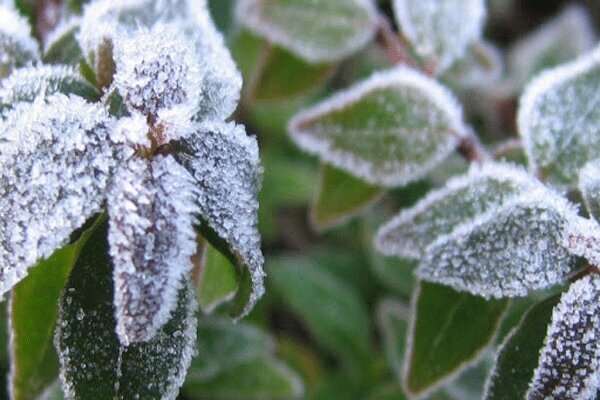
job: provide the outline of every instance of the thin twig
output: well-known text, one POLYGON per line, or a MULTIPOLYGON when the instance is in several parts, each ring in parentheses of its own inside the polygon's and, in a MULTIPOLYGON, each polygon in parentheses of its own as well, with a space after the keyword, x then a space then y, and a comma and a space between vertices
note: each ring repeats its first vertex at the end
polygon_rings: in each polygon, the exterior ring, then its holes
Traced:
POLYGON ((522 149, 523 145, 521 139, 516 138, 512 138, 505 141, 499 144, 493 149, 492 154, 495 159, 496 159, 504 154, 514 151, 522 149))
POLYGON ((36 35, 42 44, 45 43, 49 33, 54 29, 60 20, 62 13, 62 0, 38 0, 34 6, 36 35))
POLYGON ((459 154, 468 161, 477 163, 482 164, 490 160, 490 156, 481 143, 478 137, 475 134, 471 133, 469 135, 462 137, 457 147, 459 154))
POLYGON ((380 14, 377 33, 377 40, 384 49, 390 62, 394 64, 402 64, 417 68, 419 66, 410 53, 407 46, 402 40, 400 35, 394 31, 389 21, 386 16, 380 14))

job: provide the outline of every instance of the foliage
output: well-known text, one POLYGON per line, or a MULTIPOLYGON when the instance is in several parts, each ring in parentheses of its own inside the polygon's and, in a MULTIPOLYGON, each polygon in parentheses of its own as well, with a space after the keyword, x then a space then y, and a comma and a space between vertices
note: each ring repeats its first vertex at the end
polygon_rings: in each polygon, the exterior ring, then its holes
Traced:
POLYGON ((571 5, 549 13, 547 5, 520 7, 512 0, 0 0, 0 292, 7 300, 2 310, 0 370, 8 375, 1 398, 22 399, 335 399, 594 399, 600 396, 600 191, 600 49, 589 8, 571 5), (536 18, 535 12, 545 12, 545 21, 526 33, 514 21, 536 18))

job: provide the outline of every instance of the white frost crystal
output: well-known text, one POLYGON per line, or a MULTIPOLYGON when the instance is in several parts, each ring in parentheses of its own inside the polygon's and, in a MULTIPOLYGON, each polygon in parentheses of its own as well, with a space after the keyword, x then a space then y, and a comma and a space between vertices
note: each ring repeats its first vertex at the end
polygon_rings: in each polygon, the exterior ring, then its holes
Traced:
POLYGON ((582 194, 588 211, 598 222, 600 218, 600 158, 587 163, 581 170, 579 174, 579 183, 578 187, 582 194))
POLYGON ((522 98, 518 114, 518 124, 531 170, 540 173, 553 183, 560 186, 575 186, 579 171, 587 162, 596 158, 600 152, 600 87, 600 47, 592 52, 571 63, 543 72, 528 86, 522 98))
POLYGON ((150 161, 134 157, 129 160, 117 171, 107 197, 109 217, 109 246, 114 266, 116 330, 120 340, 124 345, 149 339, 168 321, 176 303, 176 295, 183 278, 192 268, 191 256, 196 252, 195 214, 199 213, 195 201, 197 189, 190 174, 170 156, 158 156, 150 161))
POLYGON ((555 307, 545 341, 540 353, 540 360, 539 365, 535 372, 526 397, 529 400, 560 400, 565 399, 594 400, 600 396, 600 346, 598 340, 600 336, 600 276, 596 274, 591 274, 572 284, 568 292, 562 295, 560 303, 555 307))
POLYGON ((199 126, 196 135, 183 141, 183 151, 177 155, 178 159, 193 175, 199 185, 198 198, 201 218, 222 238, 227 241, 237 255, 250 268, 253 289, 249 302, 244 311, 246 315, 264 291, 263 285, 264 273, 261 267, 264 261, 260 246, 260 238, 257 228, 258 220, 257 213, 258 207, 257 194, 260 187, 260 171, 258 147, 255 139, 247 136, 243 127, 232 123, 224 123, 199 126))
POLYGON ((100 105, 91 104, 78 97, 56 94, 46 98, 40 97, 32 103, 20 103, 6 113, 4 120, 0 121, 0 212, 2 216, 0 227, 0 293, 4 293, 25 276, 28 268, 41 259, 50 256, 52 252, 67 243, 71 233, 95 213, 100 211, 107 185, 116 163, 116 150, 109 141, 109 117, 100 105))
POLYGON ((464 55, 468 46, 481 37, 486 14, 485 0, 393 0, 394 10, 399 27, 408 40, 412 43, 418 55, 435 62, 436 70, 442 72, 452 65, 454 61, 464 55))
POLYGON ((10 73, 12 69, 23 66, 29 62, 39 59, 39 48, 37 42, 30 36, 30 27, 26 20, 14 9, 0 4, 0 79, 4 77, 10 73))

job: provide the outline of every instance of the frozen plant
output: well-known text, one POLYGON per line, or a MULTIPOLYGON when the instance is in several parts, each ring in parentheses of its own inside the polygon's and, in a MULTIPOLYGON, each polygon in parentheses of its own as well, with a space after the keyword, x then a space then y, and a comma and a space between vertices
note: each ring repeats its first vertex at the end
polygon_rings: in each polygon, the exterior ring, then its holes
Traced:
MULTIPOLYGON (((76 262, 72 272, 64 271, 61 283, 42 289, 57 300, 62 289, 55 340, 63 391, 66 398, 175 398, 191 362, 196 339, 196 297, 192 289, 191 271, 201 266, 194 261, 205 245, 204 237, 218 244, 244 270, 232 312, 238 318, 247 314, 263 293, 263 259, 257 227, 258 194, 261 171, 256 139, 247 135, 243 126, 227 121, 236 106, 242 79, 211 19, 204 0, 95 0, 85 5, 81 16, 66 3, 58 9, 42 9, 38 29, 52 22, 51 10, 63 17, 53 31, 43 33, 41 42, 30 36, 30 26, 12 5, 0 5, 0 215, 0 294, 5 294, 22 282, 32 285, 34 278, 26 279, 31 267, 76 262)), ((23 367, 18 356, 22 338, 14 322, 10 391, 14 398, 36 398, 51 382, 23 383, 23 367)), ((19 318, 16 308, 10 318, 19 318)))

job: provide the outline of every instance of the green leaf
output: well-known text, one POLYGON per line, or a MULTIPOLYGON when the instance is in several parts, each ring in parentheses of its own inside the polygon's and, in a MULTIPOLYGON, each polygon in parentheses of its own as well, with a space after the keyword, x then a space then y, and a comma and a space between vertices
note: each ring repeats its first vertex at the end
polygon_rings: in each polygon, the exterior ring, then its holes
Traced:
POLYGON ((404 376, 404 385, 409 392, 415 395, 420 395, 436 388, 468 366, 476 361, 493 339, 505 310, 507 304, 507 300, 495 300, 489 301, 463 292, 459 293, 448 287, 422 282, 414 295, 413 302, 412 318, 409 330, 409 335, 404 376))
POLYGON ((538 364, 540 350, 543 345, 548 325, 551 319, 553 309, 561 297, 557 295, 540 302, 529 309, 518 324, 506 338, 499 348, 494 366, 487 381, 485 399, 490 400, 523 399, 527 391, 535 369, 538 364))
POLYGON ((393 7, 397 22, 403 34, 413 46, 416 52, 422 57, 429 61, 434 63, 436 71, 444 71, 457 59, 463 56, 470 44, 481 37, 486 14, 485 0, 392 0, 393 7))
POLYGON ((317 341, 326 349, 344 360, 361 363, 369 359, 370 355, 370 324, 366 307, 357 291, 332 274, 320 268, 319 264, 311 260, 298 257, 271 259, 269 271, 272 284, 284 301, 303 322, 317 341))
POLYGON ((404 400, 408 399, 401 388, 396 384, 387 384, 389 385, 380 386, 375 388, 372 393, 369 393, 368 400, 404 400))
POLYGON ((468 128, 463 124, 462 109, 449 91, 434 80, 417 71, 404 66, 399 66, 389 71, 376 73, 371 77, 307 110, 302 111, 290 121, 289 130, 292 138, 303 150, 319 155, 323 161, 374 184, 389 186, 402 186, 419 179, 444 160, 455 148, 460 139, 468 135, 468 128))
POLYGON ((384 350, 386 359, 391 369, 395 374, 398 379, 402 376, 403 366, 403 361, 405 356, 410 310, 406 305, 393 300, 385 300, 378 306, 377 314, 380 331, 383 336, 384 350))
POLYGON ((529 85, 521 99, 518 114, 518 124, 531 170, 547 179, 551 183, 561 187, 574 187, 577 183, 578 173, 587 162, 597 158, 600 151, 600 106, 600 48, 575 61, 543 72, 529 85))
POLYGON ((82 250, 61 297, 55 342, 61 366, 61 379, 66 398, 80 399, 129 398, 157 398, 174 399, 183 381, 192 357, 196 337, 195 300, 190 285, 186 284, 179 294, 177 306, 170 321, 149 341, 124 347, 120 343, 116 334, 113 307, 113 288, 112 271, 107 251, 106 225, 102 224, 93 233, 82 250))
POLYGON ((236 18, 240 24, 271 41, 284 47, 310 62, 316 63, 326 61, 334 61, 342 59, 357 51, 373 38, 377 24, 377 14, 371 0, 243 0, 238 2, 235 12, 236 18))
POLYGON ((318 230, 324 230, 342 223, 354 216, 376 201, 383 195, 384 191, 381 187, 367 183, 343 171, 329 165, 324 165, 321 171, 320 186, 315 200, 312 206, 310 216, 312 225, 318 230))
POLYGON ((56 64, 63 64, 76 65, 83 60, 83 56, 82 51, 77 40, 77 36, 79 32, 79 25, 71 25, 59 33, 52 36, 52 41, 46 44, 46 49, 42 57, 43 63, 56 64))
POLYGON ((238 269, 228 258, 207 242, 202 255, 201 272, 197 290, 199 307, 207 314, 223 303, 231 299, 236 293, 238 286, 238 269))
POLYGON ((454 64, 452 68, 445 73, 443 80, 453 87, 457 87, 465 89, 489 89, 492 85, 497 83, 502 76, 504 64, 503 56, 500 50, 491 43, 484 41, 479 41, 470 45, 465 56, 454 64))
POLYGON ((204 398, 219 399, 268 399, 293 398, 301 395, 303 388, 298 377, 282 363, 273 358, 274 343, 266 333, 249 324, 241 323, 234 324, 230 320, 205 318, 199 322, 197 336, 198 355, 190 367, 183 391, 188 394, 204 398))
POLYGON ((90 228, 74 244, 68 245, 57 251, 49 258, 38 263, 30 272, 27 278, 15 286, 12 290, 10 300, 11 369, 10 378, 10 388, 13 399, 33 399, 37 398, 56 381, 59 371, 59 364, 53 345, 54 332, 58 313, 57 303, 67 279, 80 251, 94 228, 90 228))

